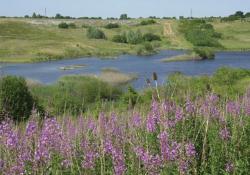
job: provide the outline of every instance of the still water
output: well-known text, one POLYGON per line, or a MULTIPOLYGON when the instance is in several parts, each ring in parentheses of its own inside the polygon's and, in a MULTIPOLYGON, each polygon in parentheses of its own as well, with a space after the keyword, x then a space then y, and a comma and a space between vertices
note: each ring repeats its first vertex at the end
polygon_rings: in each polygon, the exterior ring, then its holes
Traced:
POLYGON ((11 64, 1 63, 0 73, 6 75, 17 75, 36 80, 46 84, 54 83, 56 81, 62 76, 73 74, 99 74, 103 68, 111 67, 119 69, 122 73, 136 73, 139 78, 132 83, 134 87, 139 88, 143 88, 145 85, 145 78, 151 78, 152 73, 155 72, 158 74, 159 82, 161 85, 165 82, 168 75, 174 72, 181 72, 187 75, 195 76, 198 75, 211 75, 217 69, 222 66, 236 67, 241 68, 246 68, 250 69, 250 52, 217 52, 214 60, 196 61, 174 62, 169 63, 165 63, 161 62, 161 59, 183 54, 186 51, 181 51, 165 50, 155 55, 147 56, 124 55, 120 56, 116 59, 106 59, 106 60, 93 57, 89 58, 85 58, 65 60, 46 62, 39 63, 19 64, 11 64), (72 70, 60 70, 60 67, 68 66, 73 65, 77 65, 80 64, 86 64, 86 67, 72 70))

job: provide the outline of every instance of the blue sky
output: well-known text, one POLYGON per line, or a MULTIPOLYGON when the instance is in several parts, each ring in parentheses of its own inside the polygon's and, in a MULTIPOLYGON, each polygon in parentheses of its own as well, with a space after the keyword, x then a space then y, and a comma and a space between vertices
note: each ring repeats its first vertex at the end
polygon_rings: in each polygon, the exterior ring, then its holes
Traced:
POLYGON ((158 17, 167 16, 190 16, 190 9, 194 10, 193 11, 193 16, 225 16, 233 13, 238 10, 245 11, 243 12, 250 11, 250 0, 0 0, 0 16, 23 16, 27 14, 31 15, 34 11, 43 15, 46 7, 48 16, 53 16, 57 13, 67 16, 73 16, 77 17, 82 16, 87 16, 118 17, 122 13, 127 13, 131 17, 135 17, 160 16, 158 17))

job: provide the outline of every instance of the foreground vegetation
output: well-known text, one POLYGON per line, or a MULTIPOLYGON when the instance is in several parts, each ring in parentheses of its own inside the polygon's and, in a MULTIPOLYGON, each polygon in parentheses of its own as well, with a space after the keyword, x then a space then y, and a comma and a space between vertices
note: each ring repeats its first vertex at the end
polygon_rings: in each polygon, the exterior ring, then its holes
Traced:
POLYGON ((203 20, 192 20, 197 22, 188 22, 188 20, 162 19, 140 19, 120 20, 112 19, 108 20, 94 19, 65 19, 57 18, 53 19, 35 18, 0 18, 0 35, 1 39, 0 48, 0 61, 9 62, 20 62, 43 61, 53 60, 67 58, 74 58, 86 56, 90 56, 111 57, 126 53, 143 55, 150 54, 162 49, 186 49, 191 50, 195 47, 212 47, 216 50, 250 50, 249 29, 250 22, 238 20, 228 22, 224 22, 218 19, 201 21, 203 20), (202 26, 204 31, 198 30, 202 26), (192 25, 187 24, 192 23, 192 25))
MULTIPOLYGON (((125 97, 130 97, 129 104, 125 109, 112 105, 106 110, 104 103, 99 107, 99 112, 92 110, 87 113, 79 113, 79 117, 70 117, 66 113, 57 117, 46 115, 44 120, 34 109, 29 120, 16 125, 10 120, 2 121, 0 125, 0 169, 3 174, 105 174, 234 174, 247 174, 250 170, 249 148, 250 140, 250 93, 246 90, 250 83, 250 72, 246 70, 222 68, 215 73, 213 77, 198 77, 192 78, 179 74, 172 75, 167 86, 162 87, 152 86, 158 75, 154 74, 151 88, 146 91, 150 93, 148 104, 138 98, 148 98, 145 92, 143 96, 138 97, 138 93, 130 88, 125 97), (131 109, 131 103, 135 97, 135 103, 131 109)), ((104 84, 83 85, 77 87, 70 78, 66 77, 62 85, 54 93, 61 89, 60 97, 68 93, 78 93, 74 89, 79 90, 83 87, 90 87, 89 92, 99 92, 92 89, 95 85, 99 90, 104 89, 104 84), (67 85, 68 80, 72 88, 67 85), (65 87, 69 91, 62 91, 65 87)), ((80 96, 76 94, 67 96, 63 101, 80 96)), ((90 93, 86 93, 83 97, 87 98, 90 93)), ((78 77, 77 83, 83 78, 78 77)), ((85 83, 94 81, 89 79, 85 83)), ((51 104, 58 99, 54 99, 51 104)), ((89 100, 98 98, 93 97, 89 100)), ((47 95, 44 99, 49 98, 47 95)))

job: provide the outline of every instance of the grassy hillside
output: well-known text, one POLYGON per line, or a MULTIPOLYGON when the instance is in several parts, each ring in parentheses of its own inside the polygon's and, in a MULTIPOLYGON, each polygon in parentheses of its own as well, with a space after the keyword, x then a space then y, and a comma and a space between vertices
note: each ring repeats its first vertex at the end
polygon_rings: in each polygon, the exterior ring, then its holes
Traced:
MULTIPOLYGON (((135 31, 139 30, 143 33, 153 33, 159 35, 163 41, 154 41, 152 44, 155 49, 190 49, 193 47, 178 30, 178 25, 180 23, 176 20, 158 20, 157 24, 147 25, 139 25, 142 19, 122 21, 98 20, 75 20, 33 19, 6 19, 2 18, 0 21, 0 36, 1 40, 0 45, 0 61, 9 62, 21 62, 42 61, 66 58, 73 58, 85 56, 94 56, 109 57, 118 55, 124 53, 136 54, 137 50, 143 46, 139 45, 132 45, 112 42, 112 36, 131 30, 135 31), (86 33, 87 31, 86 26, 95 26, 104 31, 107 39, 105 40, 101 39, 99 40, 87 38, 86 33), (78 27, 75 29, 59 29, 58 24, 63 21, 69 23, 73 22, 78 27), (120 28, 110 29, 105 29, 104 26, 112 22, 120 23, 120 28)), ((214 22, 212 23, 217 31, 223 34, 223 37, 220 42, 226 50, 233 50, 250 49, 250 22, 234 22, 226 23, 214 22)))
POLYGON ((214 22, 213 24, 216 30, 217 31, 223 34, 223 38, 221 41, 221 43, 226 49, 231 50, 250 50, 250 22, 247 22, 236 21, 232 22, 223 23, 219 22, 214 22))

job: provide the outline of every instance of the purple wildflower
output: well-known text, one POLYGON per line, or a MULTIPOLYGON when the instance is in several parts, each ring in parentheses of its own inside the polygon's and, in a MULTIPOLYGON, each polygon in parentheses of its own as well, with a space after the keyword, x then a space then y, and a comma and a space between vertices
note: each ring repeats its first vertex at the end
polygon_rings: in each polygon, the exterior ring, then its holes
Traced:
POLYGON ((169 154, 169 150, 168 139, 168 135, 166 131, 165 131, 161 133, 160 133, 159 137, 160 141, 161 155, 163 160, 168 160, 169 154))
POLYGON ((88 150, 88 152, 86 152, 86 154, 84 158, 84 161, 82 162, 82 166, 87 169, 93 169, 95 166, 95 162, 96 158, 100 157, 98 156, 100 155, 96 152, 92 150, 88 150))
POLYGON ((156 122, 154 117, 150 114, 149 114, 147 119, 146 126, 148 132, 155 132, 156 128, 156 122))
POLYGON ((177 123, 178 122, 182 120, 184 116, 182 109, 179 107, 176 109, 175 115, 175 119, 177 123))
POLYGON ((18 138, 17 134, 13 131, 12 131, 9 133, 8 134, 6 142, 6 146, 11 149, 15 149, 17 147, 18 143, 18 138))
POLYGON ((173 161, 177 159, 178 159, 180 152, 181 145, 180 144, 176 142, 172 142, 171 147, 169 154, 169 159, 173 161))
POLYGON ((133 124, 133 126, 138 127, 141 125, 142 120, 139 114, 135 114, 135 116, 134 114, 132 118, 133 124))
POLYGON ((139 159, 142 161, 149 174, 152 175, 160 174, 159 171, 160 173, 160 168, 162 165, 162 161, 159 155, 151 155, 147 152, 143 149, 145 148, 140 147, 136 147, 134 150, 139 159))
POLYGON ((32 121, 31 121, 27 124, 26 131, 26 136, 28 137, 32 137, 32 135, 36 132, 37 126, 36 122, 32 121))
POLYGON ((126 169, 125 162, 122 150, 117 148, 113 148, 112 153, 112 157, 114 169, 116 175, 120 175, 124 174, 124 173, 126 169))
POLYGON ((193 143, 189 143, 185 145, 185 150, 186 156, 190 158, 195 156, 196 154, 196 152, 195 147, 193 143))
POLYGON ((188 170, 189 166, 189 163, 186 161, 181 160, 179 163, 179 170, 181 174, 186 174, 188 170))
POLYGON ((222 129, 221 129, 219 133, 221 139, 226 141, 230 139, 231 136, 229 131, 226 127, 222 129))
POLYGON ((186 104, 186 109, 187 113, 191 114, 195 112, 195 107, 191 100, 189 99, 187 99, 186 104))
POLYGON ((0 169, 1 171, 4 167, 4 161, 0 159, 0 169))
POLYGON ((234 102, 228 102, 226 106, 227 108, 228 113, 229 113, 234 116, 236 116, 240 115, 241 107, 242 106, 238 103, 234 102))
POLYGON ((234 164, 231 162, 227 162, 225 166, 225 168, 226 172, 231 173, 234 171, 234 164))

